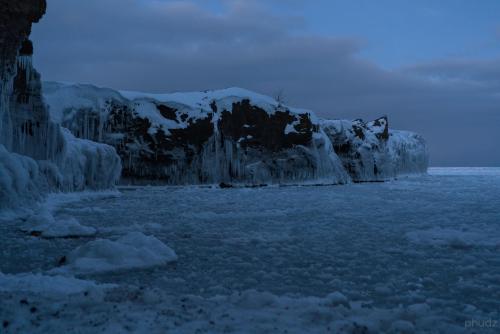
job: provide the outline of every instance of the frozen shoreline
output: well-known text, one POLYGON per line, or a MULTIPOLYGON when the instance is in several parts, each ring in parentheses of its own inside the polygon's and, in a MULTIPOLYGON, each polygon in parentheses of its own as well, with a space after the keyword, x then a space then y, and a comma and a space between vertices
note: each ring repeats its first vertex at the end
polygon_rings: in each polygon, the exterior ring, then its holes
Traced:
MULTIPOLYGON (((97 229, 96 239, 118 240, 133 231, 153 236, 173 249, 179 258, 176 262, 140 269, 87 273, 67 272, 63 278, 51 272, 60 258, 94 239, 46 239, 27 236, 15 231, 13 222, 0 225, 0 243, 7 245, 0 254, 0 307, 0 316, 9 320, 8 333, 16 330, 36 333, 77 329, 86 334, 96 330, 145 333, 166 331, 189 333, 198 330, 202 333, 276 331, 324 333, 382 332, 434 333, 439 332, 469 333, 472 320, 483 321, 499 319, 498 258, 500 243, 496 198, 500 195, 500 169, 431 169, 427 176, 402 178, 392 182, 372 184, 366 183, 345 186, 236 188, 230 190, 207 187, 132 187, 117 197, 117 193, 55 205, 54 218, 69 214, 82 224, 97 229), (65 292, 52 289, 66 285, 72 288, 65 292)), ((475 328, 486 333, 493 333, 499 328, 483 328, 475 328)))

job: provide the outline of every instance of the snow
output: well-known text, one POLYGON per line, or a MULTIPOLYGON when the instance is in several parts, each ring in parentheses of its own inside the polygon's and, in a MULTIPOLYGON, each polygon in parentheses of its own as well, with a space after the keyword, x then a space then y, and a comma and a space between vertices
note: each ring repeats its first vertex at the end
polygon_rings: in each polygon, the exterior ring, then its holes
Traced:
POLYGON ((173 297, 164 295, 160 290, 140 289, 128 289, 101 289, 104 296, 89 294, 74 295, 63 303, 50 296, 30 298, 28 306, 20 305, 16 295, 3 301, 10 306, 7 316, 12 320, 8 327, 19 331, 28 330, 32 333, 41 333, 45 331, 71 331, 77 328, 82 333, 93 333, 97 331, 112 332, 157 333, 165 331, 179 333, 273 333, 277 331, 291 333, 377 333, 381 332, 400 333, 413 333, 414 323, 430 332, 446 330, 453 330, 457 333, 466 333, 458 326, 450 326, 436 320, 430 312, 420 316, 409 317, 405 308, 381 309, 368 307, 362 304, 350 301, 347 305, 331 305, 328 298, 278 296, 270 293, 248 290, 230 295, 205 298, 194 296, 173 297), (35 307, 35 315, 28 313, 30 308, 35 307), (78 310, 88 310, 79 314, 78 310))
POLYGON ((497 168, 431 169, 429 175, 418 177, 401 177, 392 182, 313 187, 309 186, 218 189, 210 187, 123 187, 121 196, 83 196, 79 203, 73 195, 57 195, 49 201, 56 219, 69 212, 84 225, 96 228, 98 240, 33 238, 17 233, 17 221, 4 221, 0 227, 0 321, 9 321, 8 331, 33 333, 78 331, 82 333, 107 332, 246 333, 250 332, 327 333, 470 333, 473 319, 476 332, 495 333, 499 330, 491 324, 500 319, 500 300, 498 263, 500 175, 497 168), (140 261, 148 263, 159 251, 141 260, 142 248, 161 243, 175 249, 177 262, 138 268, 135 264, 140 261), (83 259, 92 263, 81 271, 72 265, 83 259), (68 265, 57 267, 57 261, 64 255, 68 265), (82 253, 70 260, 70 254, 79 249, 82 253), (120 267, 132 259, 134 266, 120 267), (128 235, 128 243, 119 241, 128 235), (111 270, 118 263, 119 271, 111 270))
POLYGON ((21 230, 30 234, 47 238, 74 237, 89 237, 94 236, 97 232, 96 228, 81 225, 74 217, 67 217, 64 219, 55 219, 52 213, 45 207, 40 210, 29 217, 25 223, 21 226, 21 230))
MULTIPOLYGON (((154 134, 158 128, 163 128, 168 134, 168 129, 185 127, 187 123, 174 121, 162 117, 156 107, 157 104, 165 104, 188 115, 190 119, 206 118, 209 113, 213 113, 210 105, 214 100, 220 109, 231 110, 232 103, 246 99, 250 99, 253 104, 273 113, 280 104, 273 98, 240 88, 232 88, 201 92, 188 92, 164 94, 155 94, 127 91, 120 91, 88 85, 53 82, 43 82, 44 99, 50 107, 51 120, 59 124, 65 124, 66 121, 70 123, 78 110, 88 110, 96 113, 104 117, 110 112, 109 102, 116 101, 133 105, 136 113, 141 117, 149 119, 153 125, 154 134)), ((294 108, 286 108, 293 113, 302 113, 310 111, 294 108)), ((101 139, 104 130, 101 126, 98 130, 101 139)), ((94 124, 88 124, 89 128, 94 124)), ((217 120, 217 114, 214 119, 217 120)))
POLYGON ((78 279, 70 277, 60 276, 51 276, 40 274, 24 273, 15 275, 9 274, 4 274, 0 272, 0 292, 22 292, 26 294, 39 294, 54 297, 67 297, 68 295, 79 294, 86 292, 93 289, 115 287, 111 284, 105 284, 99 285, 92 281, 78 279))
POLYGON ((295 129, 294 125, 296 124, 292 123, 291 124, 287 124, 286 128, 285 126, 285 130, 284 132, 285 134, 289 134, 291 133, 298 132, 295 129))
POLYGON ((0 144, 0 209, 4 208, 11 207, 22 202, 29 202, 40 199, 41 193, 41 178, 38 165, 34 160, 28 157, 13 153, 8 152, 4 146, 0 144))
POLYGON ((147 236, 139 232, 131 232, 115 241, 100 239, 91 242, 79 247, 67 255, 66 263, 63 267, 53 270, 53 272, 64 272, 91 273, 112 271, 151 267, 163 265, 177 260, 177 256, 174 251, 159 240, 152 236, 147 236))
POLYGON ((280 104, 273 98, 244 89, 236 87, 224 89, 200 92, 182 92, 166 94, 155 94, 127 91, 119 91, 121 95, 130 100, 135 100, 147 98, 162 102, 171 102, 187 106, 190 108, 195 110, 200 109, 211 110, 210 105, 211 101, 216 101, 227 100, 227 109, 230 110, 229 106, 236 101, 240 101, 244 99, 249 99, 256 105, 265 109, 270 109, 269 106, 277 107, 280 104))
POLYGON ((49 113, 52 121, 58 124, 62 124, 66 119, 70 118, 75 109, 86 108, 106 111, 106 102, 113 99, 119 101, 124 99, 120 94, 112 90, 103 88, 98 88, 89 84, 81 84, 57 82, 43 82, 43 88, 44 100, 50 107, 49 113))

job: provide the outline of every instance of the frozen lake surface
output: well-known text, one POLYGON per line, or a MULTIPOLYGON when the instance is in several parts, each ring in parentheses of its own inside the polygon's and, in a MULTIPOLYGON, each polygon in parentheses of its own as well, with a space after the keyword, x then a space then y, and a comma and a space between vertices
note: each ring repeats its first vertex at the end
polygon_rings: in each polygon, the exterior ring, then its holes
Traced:
MULTIPOLYGON (((500 168, 434 168, 427 176, 402 178, 386 183, 370 183, 341 186, 267 187, 262 188, 226 189, 195 187, 122 187, 119 194, 80 197, 79 201, 68 200, 55 209, 55 218, 74 218, 82 224, 97 230, 97 235, 85 238, 51 239, 28 236, 17 227, 23 223, 18 219, 3 219, 0 224, 0 318, 7 332, 46 332, 69 331, 76 328, 85 333, 101 331, 154 333, 171 332, 201 333, 236 332, 300 333, 305 332, 388 333, 495 333, 500 331, 500 168), (62 257, 96 239, 118 240, 131 232, 139 232, 156 238, 176 252, 177 261, 140 268, 101 272, 54 271, 62 257)), ((123 257, 144 255, 123 253, 123 257)))

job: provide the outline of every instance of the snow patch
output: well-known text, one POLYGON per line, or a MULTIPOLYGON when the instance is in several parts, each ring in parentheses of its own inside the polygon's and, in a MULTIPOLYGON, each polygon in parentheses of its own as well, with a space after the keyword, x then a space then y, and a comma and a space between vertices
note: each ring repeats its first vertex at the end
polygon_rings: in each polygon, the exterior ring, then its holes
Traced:
POLYGON ((53 297, 77 294, 97 288, 109 288, 117 286, 113 284, 99 284, 99 285, 92 281, 78 279, 70 277, 60 276, 51 276, 39 274, 27 273, 13 275, 0 273, 0 291, 5 292, 20 292, 40 294, 45 295, 49 295, 53 297))
POLYGON ((66 273, 70 272, 83 273, 98 273, 112 271, 145 268, 163 265, 177 260, 177 256, 175 252, 158 239, 152 236, 147 236, 139 232, 131 232, 115 241, 100 239, 93 241, 81 246, 69 253, 66 259, 67 264, 62 267, 53 270, 54 273, 66 273))
POLYGON ((77 237, 87 237, 94 236, 97 232, 96 228, 81 225, 75 218, 71 217, 63 219, 56 219, 47 208, 42 208, 40 211, 30 216, 26 222, 21 226, 21 230, 32 235, 48 238, 77 237))

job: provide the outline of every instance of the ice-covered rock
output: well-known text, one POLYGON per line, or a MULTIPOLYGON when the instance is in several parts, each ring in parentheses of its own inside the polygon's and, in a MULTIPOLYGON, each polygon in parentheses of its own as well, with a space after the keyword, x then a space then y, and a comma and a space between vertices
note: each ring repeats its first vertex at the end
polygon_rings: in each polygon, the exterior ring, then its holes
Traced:
POLYGON ((38 164, 31 158, 17 154, 8 152, 3 145, 0 145, 0 208, 11 207, 23 200, 38 200, 40 197, 41 182, 38 164))
POLYGON ((29 233, 31 235, 47 238, 61 238, 84 237, 94 236, 97 232, 96 228, 82 225, 74 217, 60 218, 56 219, 50 211, 47 208, 43 207, 28 218, 26 222, 20 227, 22 231, 29 233))
POLYGON ((264 183, 293 183, 311 181, 334 183, 344 183, 350 180, 334 150, 329 139, 320 128, 318 119, 310 111, 286 107, 269 97, 238 88, 194 93, 152 94, 129 92, 120 92, 87 85, 52 83, 44 83, 44 92, 53 120, 68 128, 78 137, 106 143, 115 147, 122 159, 124 167, 123 176, 136 181, 142 179, 170 184, 229 183, 259 184, 264 183))
POLYGON ((395 174, 406 174, 425 173, 427 170, 429 162, 429 156, 426 147, 425 139, 420 135, 407 131, 401 131, 391 130, 387 144, 390 158, 395 174))
POLYGON ((0 190, 0 207, 12 207, 23 201, 31 200, 50 190, 62 190, 67 191, 108 188, 114 185, 120 176, 121 162, 113 148, 103 144, 94 143, 76 138, 58 124, 51 121, 42 96, 40 75, 32 66, 33 45, 28 38, 32 22, 38 21, 44 13, 46 5, 45 0, 4 1, 0 0, 0 94, 0 172, 0 179, 3 186, 0 190))
POLYGON ((382 117, 374 121, 366 123, 359 119, 354 121, 340 120, 327 120, 322 122, 321 126, 332 142, 336 152, 354 181, 358 182, 375 181, 382 181, 403 174, 426 173, 428 165, 428 156, 425 142, 421 136, 410 132, 389 130, 388 118, 382 117))
POLYGON ((115 147, 123 161, 125 178, 135 181, 142 180, 173 184, 224 183, 241 183, 245 184, 314 182, 343 183, 350 181, 373 181, 384 180, 402 173, 425 172, 427 165, 427 155, 424 141, 418 136, 410 133, 390 131, 386 117, 368 123, 360 121, 323 121, 309 111, 287 107, 272 98, 238 88, 202 92, 163 94, 153 94, 119 91, 87 85, 46 82, 44 86, 45 99, 49 105, 52 119, 71 130, 78 137, 103 142, 115 147))
POLYGON ((65 266, 52 270, 56 273, 64 273, 68 272, 77 273, 92 273, 132 269, 145 268, 166 264, 177 260, 177 255, 172 249, 156 238, 152 236, 147 236, 139 232, 132 232, 115 241, 100 239, 90 242, 74 250, 67 255, 64 262, 65 266))

